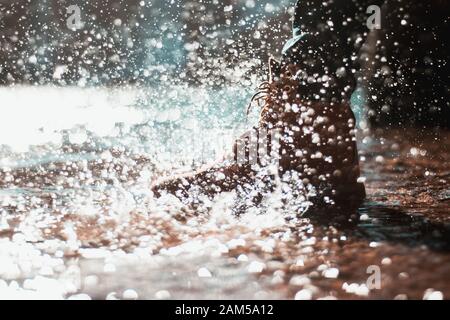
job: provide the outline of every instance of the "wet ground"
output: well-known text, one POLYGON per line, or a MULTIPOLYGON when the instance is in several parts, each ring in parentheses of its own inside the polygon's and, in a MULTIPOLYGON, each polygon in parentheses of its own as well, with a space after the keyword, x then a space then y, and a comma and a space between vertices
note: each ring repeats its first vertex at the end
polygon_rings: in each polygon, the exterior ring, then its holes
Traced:
MULTIPOLYGON (((36 136, 36 145, 21 153, 3 147, 0 165, 0 298, 99 299, 263 299, 444 299, 450 297, 450 132, 420 131, 416 129, 361 133, 360 156, 368 197, 362 208, 356 212, 331 212, 306 218, 297 216, 293 207, 282 205, 277 194, 265 201, 264 208, 251 208, 239 218, 232 214, 236 195, 226 193, 211 201, 206 199, 198 208, 191 208, 168 196, 155 201, 149 190, 151 179, 171 171, 170 166, 161 166, 162 161, 141 150, 130 152, 131 147, 146 144, 150 151, 155 141, 141 138, 152 134, 154 114, 150 112, 147 119, 142 120, 141 109, 135 108, 131 114, 132 130, 127 134, 111 136, 115 142, 98 138, 94 145, 85 131, 80 131, 76 125, 86 118, 62 124, 53 119, 36 126, 38 136, 30 129, 26 140, 22 128, 14 128, 12 120, 3 121, 9 128, 2 137, 2 143, 17 146, 36 136), (40 138, 56 138, 45 130, 51 123, 59 133, 70 135, 69 141, 54 145, 40 138), (73 126, 73 132, 66 133, 63 126, 73 126), (139 121, 151 123, 151 127, 142 126, 139 121)), ((71 114, 78 115, 81 111, 92 122, 92 128, 106 131, 110 124, 98 123, 103 118, 90 116, 90 109, 83 107, 80 111, 74 107, 71 114)), ((128 109, 116 108, 108 119, 130 117, 128 109)), ((105 106, 109 104, 96 93, 95 105, 105 106)), ((36 113, 25 126, 34 125, 40 114, 36 113)), ((62 112, 56 106, 49 113, 62 112)), ((95 114, 105 114, 102 106, 95 114)))

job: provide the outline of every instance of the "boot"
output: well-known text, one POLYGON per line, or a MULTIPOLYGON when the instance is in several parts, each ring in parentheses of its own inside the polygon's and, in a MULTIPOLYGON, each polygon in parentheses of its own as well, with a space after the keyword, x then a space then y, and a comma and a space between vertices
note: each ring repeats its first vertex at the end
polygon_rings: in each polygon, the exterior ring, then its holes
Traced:
MULTIPOLYGON (((261 85, 253 100, 263 101, 258 127, 254 130, 257 142, 261 142, 260 132, 275 132, 280 135, 277 155, 278 173, 280 177, 289 172, 295 171, 305 186, 312 186, 316 191, 316 196, 308 199, 318 206, 334 206, 357 207, 365 197, 365 186, 357 181, 360 175, 356 139, 356 121, 349 104, 303 101, 297 91, 299 71, 296 64, 277 62, 271 58, 269 65, 269 80, 261 85)), ((247 133, 237 140, 233 148, 231 161, 223 162, 193 173, 162 180, 153 185, 152 190, 157 197, 163 192, 171 193, 181 198, 189 197, 189 192, 194 186, 207 195, 214 195, 221 192, 231 191, 239 185, 252 182, 263 163, 260 152, 256 153, 256 163, 251 156, 251 137, 255 135, 247 133), (246 161, 239 161, 240 153, 246 154, 246 161)), ((268 154, 273 154, 275 148, 269 136, 267 143, 268 154)))
POLYGON ((249 108, 257 102, 262 105, 259 123, 252 133, 246 133, 235 142, 231 156, 231 161, 220 163, 194 173, 162 180, 151 187, 155 195, 159 196, 164 192, 171 193, 181 198, 189 197, 189 191, 194 187, 201 192, 210 195, 233 190, 239 185, 253 183, 256 175, 268 163, 277 163, 277 173, 279 177, 295 172, 304 185, 316 191, 308 200, 318 207, 357 208, 365 198, 365 189, 363 184, 358 182, 360 173, 356 141, 356 121, 345 94, 352 90, 352 77, 329 78, 324 76, 319 80, 311 76, 320 74, 322 57, 327 54, 312 35, 301 34, 299 15, 297 11, 294 23, 294 37, 283 47, 283 59, 279 62, 270 58, 268 80, 262 83, 252 99, 249 108), (257 150, 265 149, 264 157, 270 159, 263 159, 260 152, 252 152, 256 143, 257 150), (320 96, 325 84, 330 88, 325 95, 320 96), (279 140, 274 144, 273 135, 278 135, 279 140), (270 138, 265 136, 269 132, 270 138))

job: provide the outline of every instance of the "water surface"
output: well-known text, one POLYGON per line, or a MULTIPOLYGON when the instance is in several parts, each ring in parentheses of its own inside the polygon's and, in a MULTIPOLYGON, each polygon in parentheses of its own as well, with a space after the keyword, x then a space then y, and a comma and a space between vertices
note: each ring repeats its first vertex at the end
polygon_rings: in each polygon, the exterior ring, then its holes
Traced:
POLYGON ((0 89, 3 115, 0 122, 0 298, 63 298, 134 299, 201 298, 348 299, 421 299, 450 297, 450 224, 449 205, 450 153, 448 132, 424 132, 416 129, 360 132, 360 157, 369 199, 356 212, 331 212, 306 218, 297 214, 294 205, 284 204, 276 193, 261 208, 253 207, 239 217, 233 215, 234 193, 224 194, 213 200, 205 199, 195 210, 170 197, 155 200, 149 190, 150 181, 164 175, 189 170, 220 157, 232 139, 253 120, 245 121, 244 110, 249 92, 238 88, 223 90, 172 88, 165 93, 159 89, 144 88, 112 89, 44 88, 17 87, 0 89), (368 267, 378 266, 381 272, 381 289, 367 287, 368 267))

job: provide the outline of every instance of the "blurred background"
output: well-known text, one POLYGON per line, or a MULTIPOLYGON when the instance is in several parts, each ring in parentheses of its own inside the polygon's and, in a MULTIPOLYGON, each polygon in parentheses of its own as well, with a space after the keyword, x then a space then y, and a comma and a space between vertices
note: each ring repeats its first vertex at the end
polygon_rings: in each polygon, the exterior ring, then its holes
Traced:
MULTIPOLYGON (((291 35, 291 22, 295 0, 223 0, 194 1, 190 0, 113 0, 99 1, 65 0, 0 0, 0 84, 7 85, 29 84, 36 85, 55 84, 59 86, 117 86, 129 84, 163 86, 185 84, 214 88, 237 85, 247 88, 262 80, 267 69, 266 61, 270 55, 279 57, 282 46, 291 35), (68 20, 73 18, 70 6, 78 6, 80 21, 76 28, 68 28, 68 20)), ((367 33, 366 49, 363 53, 363 68, 366 78, 353 102, 357 113, 362 113, 374 124, 384 126, 407 126, 446 127, 450 125, 448 47, 449 7, 443 0, 434 0, 423 3, 386 1, 383 10, 383 29, 367 33), (359 112, 362 107, 366 107, 365 112, 359 112)))
POLYGON ((239 81, 254 74, 265 62, 269 54, 277 54, 285 40, 291 35, 290 11, 294 1, 218 0, 195 1, 181 0, 108 0, 104 1, 60 0, 0 0, 0 7, 0 84, 44 84, 53 83, 61 85, 114 85, 132 83, 163 83, 168 79, 212 86, 219 86, 225 81, 239 81), (67 21, 70 15, 66 9, 73 4, 80 8, 81 30, 72 30, 67 27, 67 21))
POLYGON ((293 1, 217 0, 198 1, 176 0, 108 0, 104 1, 60 0, 0 0, 0 84, 4 86, 0 91, 3 117, 0 121, 0 151, 7 164, 30 165, 30 157, 47 162, 55 157, 47 154, 68 154, 60 146, 77 144, 89 153, 113 146, 123 146, 128 150, 150 153, 168 165, 180 162, 180 156, 187 161, 203 162, 213 159, 224 150, 240 129, 246 125, 245 108, 257 84, 264 79, 269 55, 279 55, 283 44, 291 35, 291 18, 293 1), (214 145, 213 150, 204 146, 214 145))

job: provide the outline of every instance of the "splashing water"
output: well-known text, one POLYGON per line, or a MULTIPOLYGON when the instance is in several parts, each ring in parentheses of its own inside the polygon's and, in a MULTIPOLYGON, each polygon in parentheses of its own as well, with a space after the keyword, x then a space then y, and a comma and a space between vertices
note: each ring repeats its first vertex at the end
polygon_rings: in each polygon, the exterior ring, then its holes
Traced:
MULTIPOLYGON (((363 219, 337 225, 311 221, 296 215, 308 207, 305 199, 293 194, 288 183, 264 199, 259 206, 247 206, 244 215, 235 216, 236 193, 225 193, 212 200, 204 198, 196 208, 188 207, 172 196, 154 199, 148 187, 153 178, 176 171, 190 170, 217 158, 226 143, 212 148, 210 142, 229 134, 230 139, 246 126, 243 107, 249 92, 238 88, 216 90, 176 88, 167 95, 160 95, 159 90, 150 88, 109 89, 41 88, 38 96, 35 88, 17 87, 0 90, 0 99, 10 106, 1 121, 2 157, 0 183, 0 298, 84 299, 91 298, 124 299, 147 298, 153 299, 219 297, 246 298, 311 298, 400 296, 406 291, 413 298, 448 296, 448 288, 439 284, 444 273, 434 272, 435 276, 415 274, 415 280, 419 279, 419 289, 405 280, 398 286, 395 273, 401 273, 424 261, 420 255, 433 255, 435 259, 427 259, 430 269, 448 264, 448 254, 419 249, 422 243, 438 250, 447 248, 449 231, 444 227, 420 220, 410 223, 410 217, 368 204, 360 213, 363 219), (384 291, 370 290, 366 284, 368 266, 388 261, 392 262, 383 266, 387 280, 384 291), (209 132, 195 137, 209 147, 192 151, 187 133, 209 132), (347 259, 354 260, 356 251, 357 264, 348 263, 347 259), (392 239, 392 227, 398 231, 392 239), (193 123, 202 130, 192 130, 193 123), (286 196, 298 201, 286 201, 286 196)), ((392 151, 373 150, 381 146, 372 139, 364 139, 362 153, 364 169, 369 176, 368 187, 372 200, 394 197, 394 186, 380 194, 370 188, 393 179, 377 173, 375 158, 384 156, 383 166, 392 165, 392 151)), ((427 175, 438 191, 428 197, 445 197, 438 185, 445 176, 427 175)), ((394 156, 411 154, 411 145, 396 145, 394 156)), ((413 162, 404 165, 405 173, 423 159, 419 152, 415 157, 403 157, 413 162)), ((433 162, 429 163, 427 172, 443 172, 442 161, 433 169, 433 162)), ((251 194, 251 189, 238 191, 251 194)), ((432 149, 424 155, 436 154, 432 149)), ((417 198, 427 201, 427 195, 417 198)), ((444 210, 445 206, 433 210, 444 210)))
MULTIPOLYGON (((114 256, 119 252, 128 252, 128 257, 139 256, 150 257, 158 252, 161 257, 171 257, 183 254, 207 255, 211 253, 218 255, 229 250, 223 239, 214 238, 231 229, 242 230, 243 234, 284 225, 284 219, 277 212, 275 205, 262 216, 254 210, 237 221, 232 212, 233 194, 226 194, 213 201, 205 199, 196 211, 185 207, 179 200, 169 196, 155 201, 149 189, 150 182, 165 172, 175 170, 190 170, 203 163, 213 160, 230 145, 238 130, 245 127, 241 110, 237 105, 249 97, 245 91, 234 88, 211 90, 176 88, 162 102, 158 89, 100 89, 15 87, 0 89, 0 98, 7 105, 13 105, 0 120, 1 136, 1 235, 11 235, 11 240, 2 237, 2 264, 0 278, 7 280, 28 279, 23 283, 1 281, 0 286, 4 298, 67 298, 80 289, 80 268, 66 264, 71 256, 81 256, 87 259, 101 259, 114 256), (66 272, 76 273, 76 281, 67 289, 64 281, 66 272), (200 148, 192 149, 192 139, 199 140, 200 148), (212 234, 211 239, 196 239, 203 234, 212 234), (211 142, 222 141, 211 148, 211 142), (225 140, 224 133, 230 135, 225 140)), ((114 264, 105 262, 105 270, 109 271, 114 264)), ((230 247, 236 247, 231 238, 230 247)))

